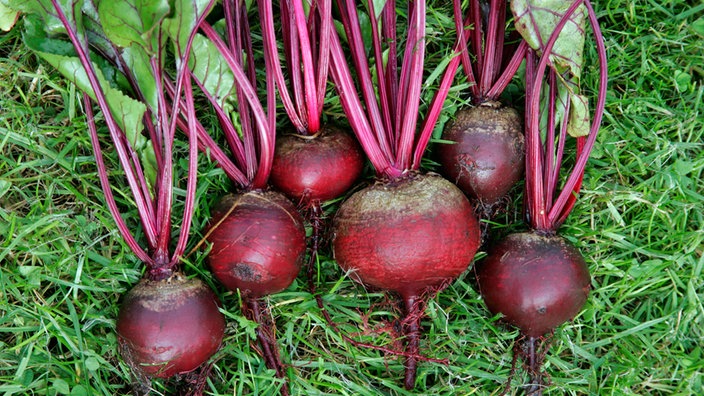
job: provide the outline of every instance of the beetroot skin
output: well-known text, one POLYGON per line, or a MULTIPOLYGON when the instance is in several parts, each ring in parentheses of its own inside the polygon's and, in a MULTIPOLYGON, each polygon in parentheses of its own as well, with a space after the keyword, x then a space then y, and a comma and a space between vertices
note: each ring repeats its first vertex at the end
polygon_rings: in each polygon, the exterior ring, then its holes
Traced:
POLYGON ((211 270, 218 280, 230 290, 239 290, 248 296, 254 298, 279 292, 287 288, 296 277, 301 267, 305 252, 305 232, 302 219, 293 204, 280 193, 268 191, 226 195, 216 206, 209 227, 207 241, 213 245, 208 257, 208 262, 211 270))
POLYGON ((480 291, 489 310, 494 314, 499 313, 504 315, 506 321, 516 326, 528 337, 540 337, 572 318, 579 312, 586 301, 590 288, 590 277, 586 263, 577 249, 559 236, 544 236, 533 233, 520 233, 510 235, 491 249, 485 259, 476 266, 477 279, 480 291))
POLYGON ((364 164, 364 155, 359 145, 351 135, 338 128, 327 126, 317 136, 283 135, 277 139, 270 180, 273 186, 295 200, 308 202, 313 200, 324 201, 340 196, 348 190, 361 174, 364 164))
POLYGON ((509 192, 512 187, 522 176, 524 169, 524 137, 521 131, 521 119, 514 109, 506 107, 499 107, 493 101, 473 108, 460 110, 451 124, 443 132, 443 139, 455 142, 455 144, 440 144, 437 149, 439 162, 446 177, 457 184, 468 196, 490 205, 495 203, 509 192))
POLYGON ((143 279, 127 293, 121 306, 117 321, 117 332, 122 356, 133 368, 150 377, 168 378, 174 375, 192 371, 209 359, 221 345, 225 327, 224 317, 219 311, 220 302, 210 288, 198 279, 188 279, 177 273, 167 279, 156 281, 143 279))
POLYGON ((416 296, 426 288, 439 286, 444 282, 455 278, 468 268, 479 246, 479 229, 473 208, 461 191, 453 184, 437 175, 419 175, 415 174, 386 184, 376 184, 356 193, 341 205, 334 219, 333 247, 336 260, 345 271, 351 271, 352 278, 366 284, 382 289, 396 291, 406 299, 416 296))

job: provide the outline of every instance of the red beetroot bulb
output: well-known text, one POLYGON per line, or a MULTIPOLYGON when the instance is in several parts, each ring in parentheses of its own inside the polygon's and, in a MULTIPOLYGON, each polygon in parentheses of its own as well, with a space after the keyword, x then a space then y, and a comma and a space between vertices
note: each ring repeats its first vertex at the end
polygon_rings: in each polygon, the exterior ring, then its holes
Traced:
POLYGON ((317 134, 309 136, 287 134, 277 138, 276 143, 275 155, 269 180, 274 187, 296 201, 309 202, 314 200, 325 201, 340 196, 350 189, 362 172, 364 164, 364 155, 358 143, 351 135, 336 127, 326 126, 317 134))
POLYGON ((486 102, 476 107, 460 110, 453 120, 443 132, 443 139, 454 142, 454 144, 439 144, 437 150, 443 174, 470 197, 488 205, 498 202, 520 179, 524 171, 524 140, 521 118, 513 108, 499 106, 498 102, 486 102))
POLYGON ((333 243, 335 258, 342 269, 349 271, 353 279, 378 288, 397 292, 407 299, 416 297, 426 288, 438 287, 444 282, 455 278, 468 268, 479 246, 479 229, 473 208, 467 199, 457 187, 438 175, 414 175, 386 183, 375 184, 354 194, 341 205, 334 219, 334 238, 333 243))
POLYGON ((305 253, 305 232, 302 218, 292 203, 280 193, 269 191, 252 191, 242 194, 230 194, 221 199, 215 207, 206 240, 213 245, 208 257, 208 264, 215 277, 230 290, 239 290, 250 297, 255 298, 279 292, 290 286, 300 270, 305 253))
POLYGON ((165 378, 192 371, 208 360, 220 347, 224 333, 225 323, 223 315, 219 312, 220 302, 210 288, 197 278, 189 279, 176 272, 169 278, 157 281, 143 279, 125 295, 117 320, 117 331, 121 353, 126 362, 139 372, 151 377, 165 378))
POLYGON ((482 295, 489 310, 495 314, 500 313, 504 315, 506 321, 518 327, 522 333, 530 337, 540 337, 565 322, 572 319, 580 311, 587 299, 590 288, 590 276, 586 263, 577 249, 561 237, 553 235, 546 236, 533 233, 512 234, 490 249, 486 258, 476 266, 477 281, 482 295))

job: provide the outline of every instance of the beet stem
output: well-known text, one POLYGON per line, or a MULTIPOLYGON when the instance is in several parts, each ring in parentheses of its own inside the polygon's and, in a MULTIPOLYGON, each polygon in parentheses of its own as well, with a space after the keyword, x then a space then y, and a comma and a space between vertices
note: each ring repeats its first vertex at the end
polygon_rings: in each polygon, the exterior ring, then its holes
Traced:
MULTIPOLYGON (((375 65, 377 72, 377 81, 379 93, 379 98, 382 103, 390 103, 391 105, 381 107, 383 124, 387 131, 391 131, 396 135, 395 130, 392 126, 392 118, 395 118, 397 107, 397 81, 394 79, 386 78, 387 74, 383 64, 383 52, 381 40, 372 40, 372 43, 374 51, 375 65)), ((379 33, 379 23, 374 12, 369 14, 372 21, 370 25, 372 30, 372 37, 378 37, 379 33)), ((389 25, 383 24, 385 36, 384 40, 388 40, 387 34, 395 30, 395 25, 389 25)), ((371 0, 368 0, 369 9, 373 10, 374 6, 371 0)), ((398 136, 394 136, 393 139, 396 146, 398 145, 398 136)), ((389 46, 390 51, 396 52, 395 46, 389 46)), ((395 57, 390 59, 395 63, 395 57)), ((390 43, 395 43, 395 41, 387 41, 390 43)), ((389 7, 384 7, 385 10, 389 7)))
POLYGON ((467 78, 467 82, 469 83, 472 96, 476 97, 480 96, 479 90, 479 86, 473 72, 472 65, 469 56, 467 45, 468 36, 475 33, 468 27, 471 25, 470 20, 470 15, 468 14, 466 20, 463 16, 461 5, 461 0, 453 0, 453 11, 457 36, 455 51, 459 53, 463 69, 467 78))
MULTIPOLYGON (((470 4, 470 13, 474 29, 471 36, 473 51, 476 57, 476 69, 478 75, 484 68, 484 53, 482 50, 482 42, 483 34, 481 33, 483 30, 481 12, 481 7, 479 1, 472 1, 470 4)), ((481 85, 479 90, 481 93, 481 85)))
MULTIPOLYGON (((245 153, 245 161, 253 161, 247 163, 247 168, 250 185, 244 187, 251 189, 263 188, 269 176, 273 159, 274 130, 272 121, 273 111, 267 104, 267 111, 265 112, 259 99, 256 89, 251 83, 243 65, 237 59, 234 53, 211 26, 207 23, 202 23, 200 27, 202 32, 210 39, 224 59, 226 64, 234 75, 239 88, 242 92, 242 96, 238 96, 240 104, 247 103, 246 107, 241 107, 237 110, 241 113, 244 108, 248 109, 247 115, 253 117, 255 127, 242 131, 243 135, 244 146, 247 147, 247 141, 253 141, 256 133, 258 156, 249 156, 245 153), (255 172, 253 177, 249 178, 251 172, 255 172), (259 163, 255 163, 255 157, 259 159, 259 163)), ((274 85, 267 82, 267 95, 271 94, 274 85)), ((264 65, 270 69, 268 60, 264 65)))
POLYGON ((598 97, 591 126, 583 147, 583 155, 579 155, 560 192, 554 191, 550 196, 558 195, 552 205, 546 205, 546 199, 543 187, 543 181, 539 176, 542 172, 545 154, 541 156, 539 151, 541 143, 539 122, 540 118, 540 93, 544 82, 544 78, 548 65, 549 56, 541 56, 531 70, 535 75, 526 78, 531 81, 527 85, 526 96, 527 109, 526 114, 526 168, 535 170, 536 176, 526 171, 526 195, 529 203, 528 210, 532 228, 543 231, 552 232, 556 230, 568 215, 569 211, 565 212, 569 202, 579 190, 589 154, 594 145, 604 111, 608 73, 607 68, 605 47, 596 16, 589 0, 575 0, 562 17, 544 47, 540 46, 544 53, 550 54, 562 28, 580 5, 584 4, 588 11, 589 20, 593 31, 598 53, 600 75, 598 97))
POLYGON ((501 3, 496 0, 492 0, 488 14, 488 21, 484 36, 485 40, 484 53, 484 63, 480 79, 480 89, 482 96, 488 91, 498 69, 495 60, 496 54, 501 52, 501 48, 497 48, 497 39, 499 36, 503 37, 504 31, 504 21, 498 20, 501 13, 501 8, 505 9, 506 2, 501 3))
POLYGON ((417 367, 417 360, 414 355, 417 355, 419 350, 420 330, 420 320, 421 316, 420 307, 416 296, 404 297, 406 312, 406 317, 404 321, 404 332, 406 336, 406 350, 410 355, 406 357, 405 364, 405 376, 404 385, 407 390, 412 390, 415 386, 417 367))

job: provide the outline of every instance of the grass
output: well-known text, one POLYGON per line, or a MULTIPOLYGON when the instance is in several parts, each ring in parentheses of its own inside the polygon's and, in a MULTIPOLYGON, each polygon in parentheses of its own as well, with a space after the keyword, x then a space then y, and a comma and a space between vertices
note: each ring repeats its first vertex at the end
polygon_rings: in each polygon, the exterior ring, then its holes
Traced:
MULTIPOLYGON (((704 260, 703 177, 704 91, 701 48, 704 43, 704 5, 681 1, 598 1, 596 5, 609 51, 610 85, 604 126, 585 178, 584 193, 561 232, 581 249, 591 269, 594 289, 584 310, 575 320, 556 330, 545 366, 550 382, 546 394, 685 395, 704 394, 704 260)), ((103 202, 76 91, 21 45, 19 31, 0 35, 0 287, 0 395, 130 395, 133 377, 116 352, 115 322, 120 296, 140 279, 141 265, 121 241, 103 202)), ((428 304, 421 349, 428 357, 449 358, 449 365, 421 363, 417 391, 429 395, 501 395, 511 369, 511 350, 518 335, 487 313, 468 273, 428 304)), ((288 291, 269 298, 294 395, 405 395, 401 387, 402 361, 369 349, 352 347, 328 327, 300 278, 288 291)), ((206 395, 275 394, 279 385, 257 354, 252 324, 239 315, 239 297, 219 287, 206 270, 202 253, 189 258, 185 271, 208 281, 222 298, 228 323, 224 347, 216 356, 206 395)), ((392 298, 351 283, 325 255, 321 261, 324 296, 334 319, 349 335, 377 345, 394 346, 394 322, 399 310, 392 298)), ((222 172, 203 162, 193 247, 208 217, 206 206, 228 187, 222 172)), ((174 394, 177 381, 154 381, 151 394, 174 394)), ((524 377, 519 370, 510 394, 520 394, 524 377)), ((595 76, 593 69, 585 75, 584 87, 593 87, 595 76)), ((503 220, 517 221, 521 215, 511 212, 503 220)))

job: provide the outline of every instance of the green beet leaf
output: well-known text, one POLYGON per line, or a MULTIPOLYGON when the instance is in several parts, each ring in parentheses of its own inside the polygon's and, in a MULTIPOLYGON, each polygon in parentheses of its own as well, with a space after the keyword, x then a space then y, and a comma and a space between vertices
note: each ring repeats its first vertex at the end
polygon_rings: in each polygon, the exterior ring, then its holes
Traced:
POLYGON ((0 30, 7 31, 11 30, 18 18, 19 12, 10 8, 0 1, 0 30))
MULTIPOLYGON (((23 0, 0 0, 1 3, 9 10, 29 15, 35 15, 44 21, 44 30, 50 34, 58 34, 65 31, 64 26, 54 12, 53 6, 50 0, 35 0, 31 1, 23 0)), ((63 10, 71 10, 71 6, 75 10, 80 10, 84 3, 80 0, 57 0, 63 10)), ((66 15, 74 25, 82 26, 80 12, 71 12, 66 15), (74 17, 79 20, 71 20, 74 17)))
POLYGON ((195 37, 190 58, 189 59, 189 65, 196 79, 200 81, 208 92, 216 99, 217 103, 227 111, 233 106, 230 104, 235 98, 233 94, 235 85, 234 80, 234 75, 221 55, 211 41, 200 35, 195 37))
POLYGON ((99 1, 98 10, 103 28, 109 40, 119 47, 129 47, 136 44, 153 53, 157 51, 160 45, 160 25, 171 9, 167 0, 135 0, 107 1, 99 1))
MULTIPOLYGON (((66 41, 48 37, 42 29, 43 23, 39 18, 33 15, 27 15, 25 19, 24 41, 27 46, 59 71, 62 75, 95 100, 96 96, 90 84, 88 76, 79 59, 75 54, 72 44, 66 41)), ((100 81, 101 88, 104 92, 110 109, 118 124, 133 145, 138 147, 144 145, 144 138, 138 139, 143 128, 142 119, 147 107, 142 103, 131 98, 118 89, 106 79, 103 70, 110 67, 101 67, 94 63, 94 67, 100 81)))
MULTIPOLYGON (((575 12, 571 15, 561 31, 549 55, 550 59, 549 66, 556 71, 558 78, 558 105, 556 117, 559 122, 568 121, 567 130, 570 136, 577 137, 589 135, 590 122, 587 97, 580 95, 580 81, 583 65, 587 11, 585 5, 580 5, 575 12), (564 116, 567 102, 570 104, 568 117, 564 116)), ((513 0, 511 4, 516 29, 528 44, 532 48, 542 55, 544 48, 559 22, 564 16, 572 4, 572 1, 560 0, 513 0)))
MULTIPOLYGON (((515 27, 530 47, 542 54, 545 45, 556 26, 571 5, 573 1, 559 0, 515 0, 510 3, 515 20, 515 27)), ((585 5, 581 5, 572 15, 562 30, 551 52, 551 60, 557 68, 558 72, 564 72, 567 68, 573 76, 580 77, 583 64, 583 53, 585 38, 586 15, 587 16, 585 5)))

